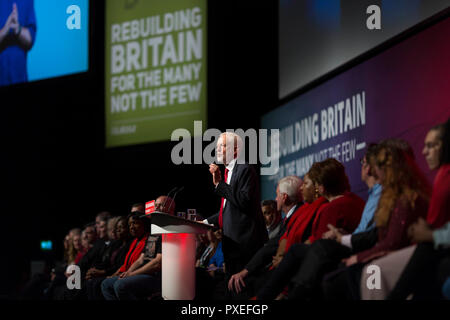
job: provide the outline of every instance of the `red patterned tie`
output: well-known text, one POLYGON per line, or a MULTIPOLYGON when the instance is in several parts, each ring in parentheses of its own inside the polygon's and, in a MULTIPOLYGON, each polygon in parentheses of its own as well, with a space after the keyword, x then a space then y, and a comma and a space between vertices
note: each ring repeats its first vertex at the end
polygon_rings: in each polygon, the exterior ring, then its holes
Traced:
MULTIPOLYGON (((219 227, 222 228, 223 226, 223 214, 224 200, 225 200, 222 196, 221 203, 220 211, 219 216, 219 227)), ((225 169, 225 173, 224 178, 225 183, 227 183, 228 169, 225 169)))

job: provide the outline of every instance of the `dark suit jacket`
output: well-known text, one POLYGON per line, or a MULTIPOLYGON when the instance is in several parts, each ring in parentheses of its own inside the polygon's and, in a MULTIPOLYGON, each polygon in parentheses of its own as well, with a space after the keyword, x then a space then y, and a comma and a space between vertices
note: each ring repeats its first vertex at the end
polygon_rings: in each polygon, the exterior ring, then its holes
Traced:
POLYGON ((370 229, 370 230, 359 233, 352 235, 351 239, 352 249, 353 252, 356 253, 366 250, 373 247, 377 242, 378 240, 378 230, 379 229, 375 228, 370 229))
POLYGON ((93 247, 84 255, 78 264, 81 270, 82 277, 84 280, 84 276, 89 269, 94 266, 96 262, 101 261, 102 257, 108 248, 108 246, 105 241, 106 240, 101 239, 97 239, 94 243, 93 247))
MULTIPOLYGON (((217 185, 215 192, 218 196, 223 197, 227 200, 223 212, 223 236, 233 241, 233 246, 252 254, 262 246, 267 241, 268 237, 260 205, 260 197, 259 178, 254 167, 248 164, 240 164, 236 163, 232 173, 230 185, 222 181, 217 185)), ((208 222, 218 225, 219 212, 213 216, 208 218, 208 222)), ((224 241, 223 251, 225 256, 230 256, 230 253, 224 241)))

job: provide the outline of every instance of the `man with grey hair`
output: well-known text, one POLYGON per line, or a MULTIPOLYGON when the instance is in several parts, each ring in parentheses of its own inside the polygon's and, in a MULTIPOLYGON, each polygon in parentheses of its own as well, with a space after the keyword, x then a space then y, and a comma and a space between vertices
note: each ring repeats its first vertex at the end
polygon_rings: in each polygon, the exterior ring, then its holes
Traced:
POLYGON ((273 258, 276 254, 279 246, 279 241, 282 235, 289 230, 287 227, 292 217, 297 217, 296 213, 303 205, 301 192, 300 188, 303 183, 301 179, 295 176, 288 176, 281 179, 277 185, 276 194, 276 204, 277 210, 282 211, 284 215, 282 226, 277 236, 269 240, 252 258, 240 272, 233 274, 228 283, 228 289, 236 292, 243 299, 247 299, 255 295, 260 284, 261 279, 265 279, 273 258))
MULTIPOLYGON (((276 193, 277 197, 281 197, 281 199, 277 200, 277 210, 283 210, 283 205, 285 205, 284 209, 286 210, 286 204, 289 208, 290 205, 297 203, 302 200, 302 195, 300 190, 301 184, 302 186, 302 181, 299 177, 295 176, 288 176, 283 178, 279 181, 276 193)), ((284 210, 286 216, 290 216, 288 212, 284 210)))
MULTIPOLYGON (((223 229, 222 247, 225 261, 225 269, 227 280, 233 274, 240 271, 257 251, 262 247, 268 238, 260 204, 260 196, 259 177, 254 167, 242 161, 238 161, 243 146, 241 137, 234 133, 226 132, 221 134, 217 142, 216 151, 217 163, 226 165, 224 179, 217 164, 210 164, 209 170, 211 174, 216 194, 222 198, 219 212, 206 220, 216 225, 223 229)), ((231 292, 227 291, 227 297, 231 299, 231 292)))

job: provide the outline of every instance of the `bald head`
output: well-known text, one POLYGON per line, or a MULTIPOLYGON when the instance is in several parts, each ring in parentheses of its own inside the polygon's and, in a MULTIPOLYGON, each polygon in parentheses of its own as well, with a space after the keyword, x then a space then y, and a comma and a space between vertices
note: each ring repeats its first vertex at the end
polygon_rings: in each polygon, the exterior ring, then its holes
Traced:
POLYGON ((163 196, 158 197, 155 202, 155 210, 173 215, 175 210, 175 203, 172 198, 168 197, 163 195, 163 196))
POLYGON ((226 165, 234 159, 238 158, 243 146, 243 142, 241 137, 235 133, 229 132, 222 133, 217 141, 216 149, 217 161, 226 165))

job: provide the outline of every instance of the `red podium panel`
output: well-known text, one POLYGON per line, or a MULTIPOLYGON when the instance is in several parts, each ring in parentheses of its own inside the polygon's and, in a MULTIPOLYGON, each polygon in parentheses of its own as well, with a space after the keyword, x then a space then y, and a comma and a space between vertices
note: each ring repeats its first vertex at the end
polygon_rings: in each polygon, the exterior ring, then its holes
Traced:
POLYGON ((162 234, 162 295, 165 300, 193 300, 195 296, 195 266, 196 244, 196 233, 205 233, 212 228, 212 226, 198 222, 193 221, 158 212, 154 212, 150 217, 152 222, 151 229, 151 234, 162 234))

